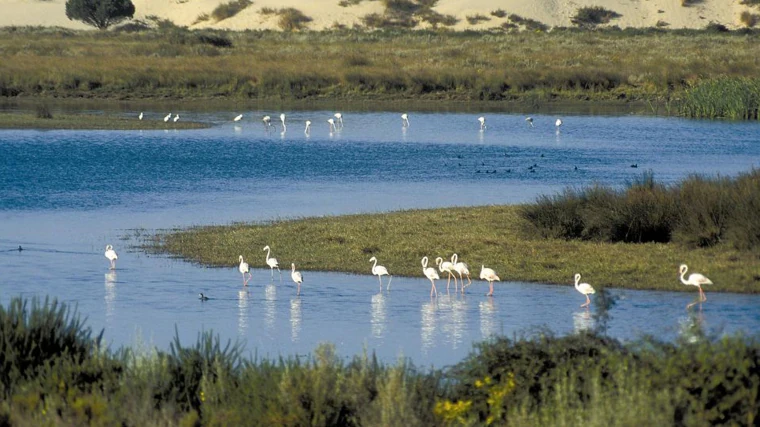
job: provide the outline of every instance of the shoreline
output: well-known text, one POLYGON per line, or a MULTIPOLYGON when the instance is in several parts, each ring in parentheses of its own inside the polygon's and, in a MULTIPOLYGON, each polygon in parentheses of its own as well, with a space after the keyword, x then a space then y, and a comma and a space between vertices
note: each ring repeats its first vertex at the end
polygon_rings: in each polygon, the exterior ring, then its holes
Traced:
MULTIPOLYGON (((565 285, 572 285, 573 274, 580 272, 597 290, 606 287, 645 290, 694 291, 693 287, 683 285, 678 278, 678 265, 684 263, 711 278, 715 284, 706 292, 760 293, 760 279, 752 265, 758 255, 727 247, 688 249, 675 244, 635 243, 604 243, 530 238, 523 233, 524 220, 517 215, 521 205, 444 208, 284 220, 260 224, 238 223, 226 225, 195 226, 178 230, 159 231, 136 246, 147 253, 160 253, 209 267, 234 267, 241 252, 245 259, 260 261, 259 248, 270 245, 275 256, 285 265, 296 259, 300 270, 370 275, 369 257, 375 256, 394 276, 423 277, 419 271, 421 256, 448 258, 456 252, 460 261, 468 262, 473 281, 478 280, 481 264, 494 268, 502 280, 565 285), (452 246, 447 236, 462 235, 459 245, 452 246)), ((251 268, 266 267, 264 263, 252 262, 251 268)))

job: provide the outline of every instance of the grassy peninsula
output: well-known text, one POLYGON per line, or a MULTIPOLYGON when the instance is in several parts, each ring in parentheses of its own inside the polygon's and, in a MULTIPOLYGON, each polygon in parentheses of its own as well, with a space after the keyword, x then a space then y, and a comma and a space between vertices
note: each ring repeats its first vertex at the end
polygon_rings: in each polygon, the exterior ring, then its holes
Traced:
MULTIPOLYGON (((304 99, 494 101, 518 102, 530 107, 559 100, 641 102, 660 112, 676 112, 678 104, 694 86, 718 79, 758 79, 759 33, 753 30, 725 32, 702 30, 626 29, 589 30, 565 28, 517 32, 500 31, 472 32, 385 30, 347 30, 295 32, 189 30, 164 21, 156 29, 136 28, 136 32, 116 31, 79 31, 57 28, 0 27, 0 97, 132 99, 177 99, 222 98, 238 100, 300 100, 304 99)), ((698 97, 716 97, 703 90, 698 97)), ((689 111, 701 111, 693 105, 689 111)))
POLYGON ((481 264, 494 268, 503 280, 571 283, 574 273, 581 273, 593 286, 667 290, 694 290, 679 283, 678 266, 684 263, 712 279, 715 285, 709 290, 752 293, 760 293, 760 219, 756 216, 760 205, 760 171, 754 170, 734 178, 692 176, 673 186, 658 184, 649 172, 623 190, 600 186, 540 197, 536 203, 520 206, 496 206, 453 208, 301 219, 260 224, 239 224, 197 227, 160 233, 147 241, 145 248, 150 251, 163 252, 209 266, 234 266, 241 254, 254 266, 264 266, 262 248, 268 244, 284 267, 294 261, 302 270, 323 270, 369 274, 369 258, 374 256, 395 275, 420 276, 422 256, 450 258, 453 252, 470 265, 471 274, 477 279, 481 264))
POLYGON ((208 127, 208 124, 181 120, 177 122, 171 121, 167 122, 158 119, 148 120, 140 120, 136 117, 131 118, 122 116, 85 114, 63 114, 51 113, 47 116, 42 117, 38 114, 28 113, 5 113, 0 115, 0 129, 71 129, 94 130, 150 130, 173 129, 195 129, 208 127))

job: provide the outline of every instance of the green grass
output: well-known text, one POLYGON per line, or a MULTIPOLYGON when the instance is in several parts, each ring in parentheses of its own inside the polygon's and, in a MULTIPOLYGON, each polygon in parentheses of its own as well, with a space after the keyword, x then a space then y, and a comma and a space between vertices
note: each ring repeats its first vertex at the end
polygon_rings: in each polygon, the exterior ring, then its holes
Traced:
POLYGON ((164 122, 162 118, 140 120, 136 117, 130 118, 105 115, 79 114, 65 114, 51 113, 53 118, 42 118, 37 114, 9 113, 0 113, 0 129, 71 129, 94 130, 149 130, 172 129, 195 129, 208 127, 207 124, 181 120, 176 123, 172 121, 164 122))
POLYGON ((8 27, 0 29, 0 97, 19 97, 131 99, 198 98, 301 100, 307 99, 500 101, 521 102, 531 105, 565 100, 629 102, 634 99, 675 106, 680 98, 697 83, 722 77, 759 78, 757 62, 760 52, 757 33, 711 33, 703 31, 643 29, 592 31, 565 29, 511 33, 384 30, 371 32, 350 30, 295 32, 256 32, 194 31, 167 25, 157 29, 130 33, 79 31, 61 29, 8 27), (368 62, 352 65, 345 60, 352 55, 366 56, 368 62))
POLYGON ((724 118, 736 120, 760 120, 760 78, 737 78, 721 78, 697 83, 686 91, 681 102, 681 108, 682 114, 688 117, 713 119, 718 118, 724 118))
POLYGON ((678 280, 678 266, 683 263, 711 278, 715 284, 708 291, 760 293, 760 255, 723 246, 701 249, 693 249, 675 244, 649 243, 637 244, 572 241, 531 237, 524 232, 528 224, 520 215, 521 206, 488 206, 484 207, 453 208, 277 221, 267 224, 239 224, 195 227, 183 230, 172 230, 161 233, 145 243, 145 250, 166 253, 208 266, 233 267, 241 253, 252 266, 265 268, 263 247, 268 244, 284 269, 293 261, 302 270, 319 270, 369 274, 369 258, 374 256, 394 275, 422 277, 420 258, 450 257, 454 253, 470 265, 472 276, 477 279, 481 264, 494 268, 503 280, 530 281, 571 285, 574 273, 581 273, 593 286, 688 291, 678 280))
POLYGON ((337 354, 333 345, 321 344, 311 355, 264 359, 246 356, 242 344, 229 342, 225 345, 211 332, 199 333, 196 343, 184 344, 176 337, 167 350, 122 348, 116 351, 100 346, 100 334, 93 339, 90 328, 64 304, 24 300, 12 298, 7 309, 0 307, 0 367, 0 422, 4 425, 155 425, 208 426, 234 425, 333 426, 554 425, 611 426, 650 425, 756 425, 760 411, 760 344, 756 337, 731 336, 718 339, 704 335, 696 313, 673 344, 644 338, 625 344, 595 332, 556 337, 545 331, 510 339, 499 337, 477 344, 468 357, 444 370, 417 369, 408 359, 385 365, 368 353, 347 358, 337 354))

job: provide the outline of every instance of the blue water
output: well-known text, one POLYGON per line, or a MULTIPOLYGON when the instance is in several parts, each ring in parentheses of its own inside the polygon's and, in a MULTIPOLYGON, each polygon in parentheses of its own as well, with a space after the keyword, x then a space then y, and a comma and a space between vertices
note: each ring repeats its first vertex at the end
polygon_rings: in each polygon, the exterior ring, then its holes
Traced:
MULTIPOLYGON (((212 329, 226 339, 244 339, 249 351, 271 356, 309 353, 320 341, 334 342, 343 355, 352 355, 366 348, 388 362, 404 355, 421 364, 441 366, 461 360, 474 343, 495 333, 512 334, 544 326, 561 334, 594 326, 591 314, 577 307, 584 300, 570 285, 559 286, 501 282, 493 299, 483 296, 488 286, 477 281, 463 298, 453 293, 431 301, 425 278, 395 278, 391 293, 378 293, 376 277, 306 271, 302 295, 298 298, 287 273, 272 282, 263 258, 248 260, 255 269, 251 287, 242 291, 238 269, 208 269, 177 260, 130 251, 140 235, 155 229, 321 215, 446 206, 525 202, 566 187, 602 183, 621 187, 650 169, 659 181, 674 182, 692 173, 732 175, 760 166, 760 124, 716 122, 633 116, 564 116, 560 132, 555 132, 554 117, 536 115, 533 129, 518 115, 488 113, 486 130, 480 133, 476 114, 409 113, 410 126, 402 129, 400 113, 344 112, 344 129, 330 133, 327 121, 332 112, 307 110, 287 115, 287 129, 266 130, 259 118, 265 114, 278 118, 279 112, 255 112, 234 125, 230 120, 237 112, 200 113, 179 111, 181 117, 213 124, 204 130, 117 131, 0 131, 0 303, 6 303, 13 296, 53 296, 75 304, 95 330, 105 329, 105 339, 115 347, 143 342, 165 348, 177 330, 183 342, 194 342, 197 331, 212 329), (110 242, 120 254, 116 271, 110 273, 102 249, 110 242), (313 121, 311 135, 303 133, 303 121, 313 121), (214 299, 201 303, 196 293, 204 292, 214 299)), ((692 319, 684 309, 694 293, 615 291, 620 298, 611 315, 610 334, 627 340, 645 333, 672 340, 692 319)), ((708 301, 698 313, 699 322, 715 332, 756 331, 760 326, 760 297, 708 291, 708 301)), ((674 266, 673 289, 680 288, 674 266)), ((277 257, 277 242, 270 243, 277 257)))

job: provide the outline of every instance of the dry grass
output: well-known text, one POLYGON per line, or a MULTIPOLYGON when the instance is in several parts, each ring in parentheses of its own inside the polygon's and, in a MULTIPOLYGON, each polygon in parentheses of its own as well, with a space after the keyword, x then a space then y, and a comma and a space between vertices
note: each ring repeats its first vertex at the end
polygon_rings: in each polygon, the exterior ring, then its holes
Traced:
POLYGON ((0 96, 96 97, 103 98, 182 98, 215 97, 296 99, 311 98, 491 100, 551 100, 566 99, 601 100, 630 99, 672 100, 693 83, 721 76, 757 77, 760 48, 756 35, 710 34, 704 32, 651 30, 590 32, 571 30, 509 34, 498 33, 376 32, 371 33, 348 31, 296 33, 258 32, 217 32, 231 42, 232 47, 218 47, 203 41, 198 33, 177 28, 125 34, 82 32, 55 29, 35 30, 8 27, 0 31, 0 96), (346 52, 360 52, 371 61, 369 65, 345 66, 346 52))

